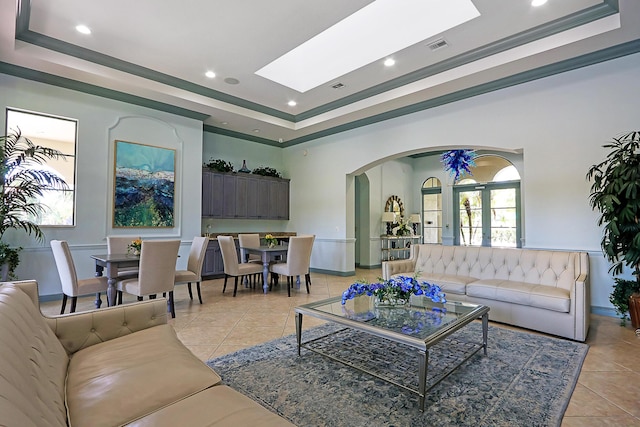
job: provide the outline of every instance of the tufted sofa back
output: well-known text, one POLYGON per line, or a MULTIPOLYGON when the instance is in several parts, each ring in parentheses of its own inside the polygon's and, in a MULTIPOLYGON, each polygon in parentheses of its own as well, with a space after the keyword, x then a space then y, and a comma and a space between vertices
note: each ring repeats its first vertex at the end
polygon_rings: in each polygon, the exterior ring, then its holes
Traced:
POLYGON ((586 273, 588 263, 580 257, 586 257, 587 253, 507 248, 451 246, 421 244, 412 246, 412 256, 415 260, 415 272, 432 273, 472 277, 478 279, 499 279, 557 287, 568 290, 572 289, 578 276, 586 273))
POLYGON ((0 291, 0 424, 14 426, 67 426, 67 420, 65 404, 65 381, 69 357, 59 341, 40 313, 32 298, 16 284, 1 283, 0 291))

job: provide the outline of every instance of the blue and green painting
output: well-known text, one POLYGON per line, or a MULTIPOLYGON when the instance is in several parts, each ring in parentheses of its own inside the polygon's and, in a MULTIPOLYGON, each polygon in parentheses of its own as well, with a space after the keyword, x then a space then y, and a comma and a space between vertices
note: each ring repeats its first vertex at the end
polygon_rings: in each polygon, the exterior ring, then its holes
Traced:
POLYGON ((115 141, 115 165, 114 208, 113 227, 174 227, 175 165, 175 150, 122 141, 115 141))

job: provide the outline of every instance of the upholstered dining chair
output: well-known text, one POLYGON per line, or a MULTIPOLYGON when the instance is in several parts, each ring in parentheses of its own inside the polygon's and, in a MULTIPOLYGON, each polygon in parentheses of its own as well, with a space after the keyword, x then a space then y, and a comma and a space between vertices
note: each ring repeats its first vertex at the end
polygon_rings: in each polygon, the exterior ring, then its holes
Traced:
POLYGON ((73 259, 67 241, 59 240, 52 240, 50 243, 62 286, 63 296, 62 304, 60 314, 64 314, 68 297, 71 297, 70 313, 74 313, 76 309, 77 297, 90 294, 96 294, 95 307, 99 308, 102 302, 100 296, 101 292, 106 292, 108 287, 107 277, 95 277, 84 279, 78 279, 73 259))
POLYGON ((269 269, 273 274, 277 274, 287 276, 287 286, 288 296, 291 297, 291 288, 293 284, 295 276, 300 276, 304 275, 307 293, 310 292, 311 281, 309 271, 311 254, 313 245, 315 239, 315 235, 307 235, 303 236, 298 236, 290 237, 287 252, 286 262, 272 264, 269 269))
MULTIPOLYGON (((133 240, 140 239, 140 236, 107 236, 107 254, 128 254, 128 246, 133 240)), ((118 279, 135 278, 138 274, 139 267, 126 267, 124 268, 119 268, 118 273, 118 279)))
POLYGON ((116 287, 118 294, 118 304, 122 304, 122 293, 125 292, 136 296, 140 302, 146 294, 151 299, 155 298, 157 294, 168 293, 168 306, 172 317, 175 318, 175 311, 173 293, 175 280, 176 264, 180 244, 180 240, 148 241, 144 240, 142 244, 140 259, 140 264, 138 277, 121 280, 116 281, 116 287))
POLYGON ((202 280, 201 274, 205 256, 209 241, 208 237, 195 236, 193 240, 191 246, 187 263, 187 270, 176 270, 174 282, 176 284, 187 283, 190 300, 193 299, 191 283, 194 282, 196 283, 198 299, 201 305, 202 301, 200 283, 202 280))
POLYGON ((238 283, 238 279, 250 275, 263 272, 263 265, 256 263, 239 263, 235 243, 232 236, 219 236, 217 237, 223 260, 225 276, 223 288, 223 293, 225 292, 227 284, 228 277, 233 276, 235 280, 233 295, 235 298, 237 291, 238 283))
MULTIPOLYGON (((260 235, 257 233, 253 233, 249 234, 238 234, 238 239, 240 247, 258 248, 260 245, 260 235)), ((248 254, 248 258, 242 257, 241 258, 240 262, 243 263, 247 262, 262 263, 261 255, 253 254, 248 254)), ((251 276, 255 284, 259 276, 261 282, 262 280, 262 273, 257 273, 251 276)))

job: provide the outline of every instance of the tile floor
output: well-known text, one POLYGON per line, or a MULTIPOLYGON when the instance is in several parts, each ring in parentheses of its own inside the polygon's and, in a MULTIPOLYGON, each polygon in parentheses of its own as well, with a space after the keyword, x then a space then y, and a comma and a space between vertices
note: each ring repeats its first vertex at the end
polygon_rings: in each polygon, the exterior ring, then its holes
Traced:
MULTIPOLYGON (((361 278, 373 281, 382 274, 379 270, 358 270, 355 277, 341 277, 312 273, 311 294, 307 295, 303 284, 300 290, 292 290, 292 298, 287 298, 286 288, 282 284, 266 296, 260 291, 240 286, 236 297, 232 298, 233 280, 229 280, 226 293, 222 293, 223 279, 205 281, 202 285, 203 304, 189 300, 186 285, 178 285, 175 292, 176 318, 171 321, 184 344, 203 361, 295 332, 294 307, 309 302, 339 295, 354 281, 361 278)), ((587 341, 590 347, 574 392, 562 423, 562 427, 585 426, 640 426, 640 337, 636 337, 630 325, 621 328, 617 318, 592 315, 591 326, 587 341)), ((42 311, 46 314, 58 314, 61 301, 42 303, 42 311)), ((79 299, 78 310, 93 309, 92 297, 79 299)), ((319 325, 321 321, 306 316, 304 329, 319 325)), ((125 298, 125 302, 135 301, 133 297, 125 298)))

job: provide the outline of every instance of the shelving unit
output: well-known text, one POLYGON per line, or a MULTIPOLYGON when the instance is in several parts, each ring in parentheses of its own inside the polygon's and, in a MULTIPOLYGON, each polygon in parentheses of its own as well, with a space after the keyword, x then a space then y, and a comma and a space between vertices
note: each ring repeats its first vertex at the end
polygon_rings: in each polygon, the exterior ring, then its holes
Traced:
POLYGON ((381 261, 386 261, 409 258, 410 254, 410 245, 420 243, 421 236, 417 235, 409 236, 395 236, 381 235, 381 261))

